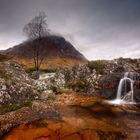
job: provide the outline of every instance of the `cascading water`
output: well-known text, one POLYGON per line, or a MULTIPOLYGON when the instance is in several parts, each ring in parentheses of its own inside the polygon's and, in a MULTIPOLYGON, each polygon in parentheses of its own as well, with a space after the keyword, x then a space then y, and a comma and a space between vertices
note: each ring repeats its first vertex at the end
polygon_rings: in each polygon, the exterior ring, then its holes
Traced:
POLYGON ((109 103, 115 104, 128 103, 133 103, 131 104, 135 103, 134 100, 134 93, 133 88, 134 82, 136 79, 136 77, 133 72, 127 72, 123 75, 125 76, 120 80, 117 92, 117 96, 115 100, 114 100, 109 103))

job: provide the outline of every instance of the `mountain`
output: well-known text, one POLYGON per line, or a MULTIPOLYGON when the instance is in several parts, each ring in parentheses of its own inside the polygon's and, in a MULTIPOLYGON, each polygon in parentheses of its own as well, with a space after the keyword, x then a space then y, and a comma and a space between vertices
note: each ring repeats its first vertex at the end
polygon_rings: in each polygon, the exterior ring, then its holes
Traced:
MULTIPOLYGON (((45 69, 47 67, 55 68, 60 67, 67 67, 72 66, 78 64, 82 64, 87 62, 87 59, 77 50, 74 47, 70 42, 66 41, 63 37, 55 35, 50 35, 46 37, 44 37, 41 39, 40 48, 40 56, 44 56, 44 60, 41 68, 45 69)), ((8 49, 3 51, 0 51, 1 54, 7 55, 13 57, 14 60, 16 60, 22 64, 26 67, 30 68, 33 67, 34 63, 33 62, 33 45, 31 44, 35 44, 38 40, 37 39, 32 41, 27 41, 25 42, 8 49)))

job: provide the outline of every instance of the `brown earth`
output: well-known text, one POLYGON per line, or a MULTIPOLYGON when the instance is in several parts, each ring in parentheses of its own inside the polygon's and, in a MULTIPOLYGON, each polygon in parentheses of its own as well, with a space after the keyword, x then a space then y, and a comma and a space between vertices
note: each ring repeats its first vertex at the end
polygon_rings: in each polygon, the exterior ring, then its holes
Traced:
MULTIPOLYGON (((60 68, 71 67, 75 65, 81 64, 85 64, 88 62, 86 61, 82 61, 74 59, 64 58, 53 58, 51 59, 45 59, 41 65, 40 69, 45 70, 50 68, 51 69, 60 68)), ((11 58, 15 61, 16 61, 21 64, 24 68, 25 69, 33 69, 34 67, 34 61, 31 59, 23 58, 25 59, 17 58, 11 58)))

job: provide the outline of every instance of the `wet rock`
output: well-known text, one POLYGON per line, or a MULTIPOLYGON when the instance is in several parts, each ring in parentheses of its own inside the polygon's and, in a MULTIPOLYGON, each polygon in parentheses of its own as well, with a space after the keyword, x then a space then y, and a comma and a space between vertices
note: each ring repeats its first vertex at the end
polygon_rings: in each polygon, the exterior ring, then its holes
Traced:
POLYGON ((99 85, 100 89, 99 87, 99 92, 101 96, 106 98, 108 99, 112 99, 116 97, 117 95, 117 90, 119 83, 120 80, 123 76, 123 74, 119 73, 113 73, 115 74, 111 74, 103 76, 100 78, 99 85))
POLYGON ((134 99, 136 102, 140 102, 140 89, 136 88, 134 88, 134 99))
POLYGON ((117 65, 117 66, 113 71, 113 73, 121 73, 125 72, 125 67, 124 69, 123 65, 117 65))
POLYGON ((21 137, 25 140, 36 140, 47 139, 58 140, 56 139, 65 140, 93 140, 91 139, 100 140, 108 140, 106 139, 115 140, 136 140, 140 136, 138 132, 139 132, 139 110, 133 110, 133 106, 130 105, 131 110, 127 111, 126 107, 120 106, 113 106, 105 104, 101 104, 103 99, 92 96, 87 96, 75 94, 64 94, 58 95, 55 101, 55 107, 50 105, 45 102, 37 101, 33 102, 32 109, 25 108, 15 112, 6 114, 0 117, 0 132, 4 133, 11 129, 9 133, 2 137, 2 138, 6 140, 11 139, 19 140, 21 137), (14 122, 18 122, 19 126, 14 122), (13 126, 17 126, 12 129, 13 126), (137 136, 135 136, 135 131, 137 136), (56 110, 53 109, 56 108, 56 110))

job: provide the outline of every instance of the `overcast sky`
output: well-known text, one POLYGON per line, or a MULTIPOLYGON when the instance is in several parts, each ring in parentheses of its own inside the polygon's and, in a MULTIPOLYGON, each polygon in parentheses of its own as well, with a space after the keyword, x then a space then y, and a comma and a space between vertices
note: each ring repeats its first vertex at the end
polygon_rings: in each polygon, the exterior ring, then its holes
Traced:
POLYGON ((59 34, 65 37, 69 41, 82 53, 89 59, 110 59, 120 57, 140 57, 140 0, 0 0, 0 49, 5 49, 11 47, 24 41, 26 38, 23 33, 22 30, 25 24, 26 24, 35 16, 41 11, 45 11, 47 15, 49 28, 54 32, 59 34))

